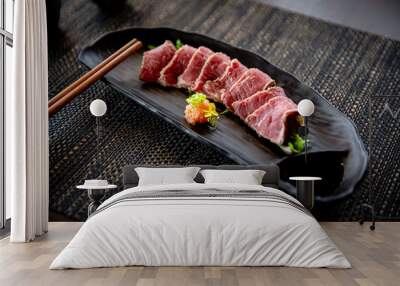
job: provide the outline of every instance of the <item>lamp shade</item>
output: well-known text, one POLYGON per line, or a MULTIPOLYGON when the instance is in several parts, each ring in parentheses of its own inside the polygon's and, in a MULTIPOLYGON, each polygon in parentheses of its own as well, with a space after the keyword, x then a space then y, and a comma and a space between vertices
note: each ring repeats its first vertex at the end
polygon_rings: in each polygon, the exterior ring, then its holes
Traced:
POLYGON ((311 116, 314 112, 315 108, 313 103, 311 100, 307 99, 302 99, 298 104, 298 110, 299 114, 305 117, 311 116))
POLYGON ((106 112, 107 110, 107 106, 105 102, 103 100, 99 99, 96 99, 92 101, 90 105, 90 111, 94 116, 99 117, 103 116, 106 112))

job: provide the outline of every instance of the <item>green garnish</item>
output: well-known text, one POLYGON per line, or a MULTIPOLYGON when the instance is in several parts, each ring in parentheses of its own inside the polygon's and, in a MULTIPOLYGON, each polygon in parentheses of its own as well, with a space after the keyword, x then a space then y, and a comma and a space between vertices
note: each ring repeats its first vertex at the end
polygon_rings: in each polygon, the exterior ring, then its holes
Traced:
POLYGON ((177 39, 175 45, 175 46, 177 50, 181 48, 183 45, 180 39, 177 39))
POLYGON ((195 93, 186 99, 186 101, 187 103, 195 107, 199 105, 205 101, 206 99, 206 95, 202 93, 195 93))
POLYGON ((293 134, 289 137, 287 145, 278 145, 283 152, 287 154, 296 154, 301 153, 304 149, 305 145, 305 141, 304 140, 300 135, 296 134, 293 134))
POLYGON ((216 105, 213 103, 208 101, 206 95, 202 93, 194 93, 187 98, 186 101, 191 107, 200 111, 202 117, 207 120, 208 124, 209 124, 213 127, 216 127, 219 118, 219 114, 216 109, 216 105))
POLYGON ((218 119, 219 114, 218 113, 216 110, 216 107, 214 103, 208 103, 208 109, 205 109, 204 111, 204 115, 208 120, 209 121, 213 118, 218 119))
POLYGON ((218 114, 222 115, 226 114, 230 112, 228 109, 226 109, 218 114))
POLYGON ((211 118, 207 118, 208 123, 213 127, 216 127, 218 121, 218 117, 209 117, 211 118))
MULTIPOLYGON (((181 48, 183 45, 180 39, 177 39, 175 43, 175 46, 177 50, 181 48)), ((148 46, 147 44, 147 48, 150 50, 156 48, 156 46, 154 45, 149 44, 148 46)))
POLYGON ((305 142, 303 138, 298 134, 293 134, 289 139, 288 145, 292 153, 299 153, 303 151, 304 150, 305 142))

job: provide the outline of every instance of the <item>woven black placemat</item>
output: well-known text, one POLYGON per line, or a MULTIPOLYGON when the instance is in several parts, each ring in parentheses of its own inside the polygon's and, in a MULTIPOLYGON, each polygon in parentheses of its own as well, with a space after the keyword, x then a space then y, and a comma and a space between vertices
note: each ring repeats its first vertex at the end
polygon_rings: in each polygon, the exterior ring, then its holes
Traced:
MULTIPOLYGON (((78 78, 86 71, 76 59, 82 47, 106 32, 131 26, 167 26, 206 34, 240 47, 244 47, 265 56, 269 61, 294 75, 315 89, 355 122, 363 139, 367 144, 368 134, 368 99, 371 95, 400 94, 400 46, 398 42, 346 28, 337 26, 261 4, 244 0, 220 1, 193 1, 177 0, 167 1, 131 0, 124 9, 112 15, 102 12, 93 2, 86 0, 63 1, 60 23, 62 32, 50 35, 49 60, 49 97, 52 97, 64 87, 78 78)), ((213 149, 198 142, 126 98, 103 83, 99 82, 70 103, 49 120, 50 154, 50 210, 78 220, 86 219, 87 195, 73 189, 89 176, 95 161, 95 120, 90 114, 88 107, 94 98, 103 98, 108 103, 108 111, 102 122, 104 129, 101 145, 103 177, 121 186, 121 168, 127 164, 235 164, 213 149)), ((400 216, 400 205, 399 182, 393 180, 393 173, 399 172, 400 145, 386 142, 399 142, 399 133, 387 128, 380 133, 382 146, 374 154, 376 161, 373 171, 380 179, 379 185, 374 191, 378 214, 385 217, 400 216)), ((368 180, 363 180, 352 196, 335 204, 317 206, 314 212, 320 219, 345 220, 357 219, 360 203, 367 198, 368 180)))

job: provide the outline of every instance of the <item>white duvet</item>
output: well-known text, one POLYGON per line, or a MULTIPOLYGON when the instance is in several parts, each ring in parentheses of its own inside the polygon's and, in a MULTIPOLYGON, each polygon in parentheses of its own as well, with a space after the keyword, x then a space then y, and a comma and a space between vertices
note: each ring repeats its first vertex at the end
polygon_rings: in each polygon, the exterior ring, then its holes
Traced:
MULTIPOLYGON (((207 198, 155 198, 120 202, 113 205, 89 218, 69 244, 51 264, 49 269, 105 267, 136 265, 155 266, 279 266, 350 268, 350 264, 313 217, 288 204, 254 198, 207 198)), ((293 198, 276 189, 258 186, 231 184, 181 184, 132 188, 119 193, 104 202, 100 208, 132 192, 176 190, 201 190, 213 188, 220 190, 262 190, 269 193, 279 195, 296 202, 293 198)))

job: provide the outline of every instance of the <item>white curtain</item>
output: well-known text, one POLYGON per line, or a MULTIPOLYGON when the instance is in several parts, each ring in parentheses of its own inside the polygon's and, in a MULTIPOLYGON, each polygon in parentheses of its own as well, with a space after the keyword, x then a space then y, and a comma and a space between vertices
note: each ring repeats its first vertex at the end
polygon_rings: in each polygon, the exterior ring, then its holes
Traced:
POLYGON ((48 113, 47 109, 48 93, 47 33, 45 0, 16 0, 15 4, 14 41, 13 54, 14 58, 13 83, 12 93, 6 95, 6 187, 11 189, 11 233, 10 242, 28 242, 48 231, 48 113))

